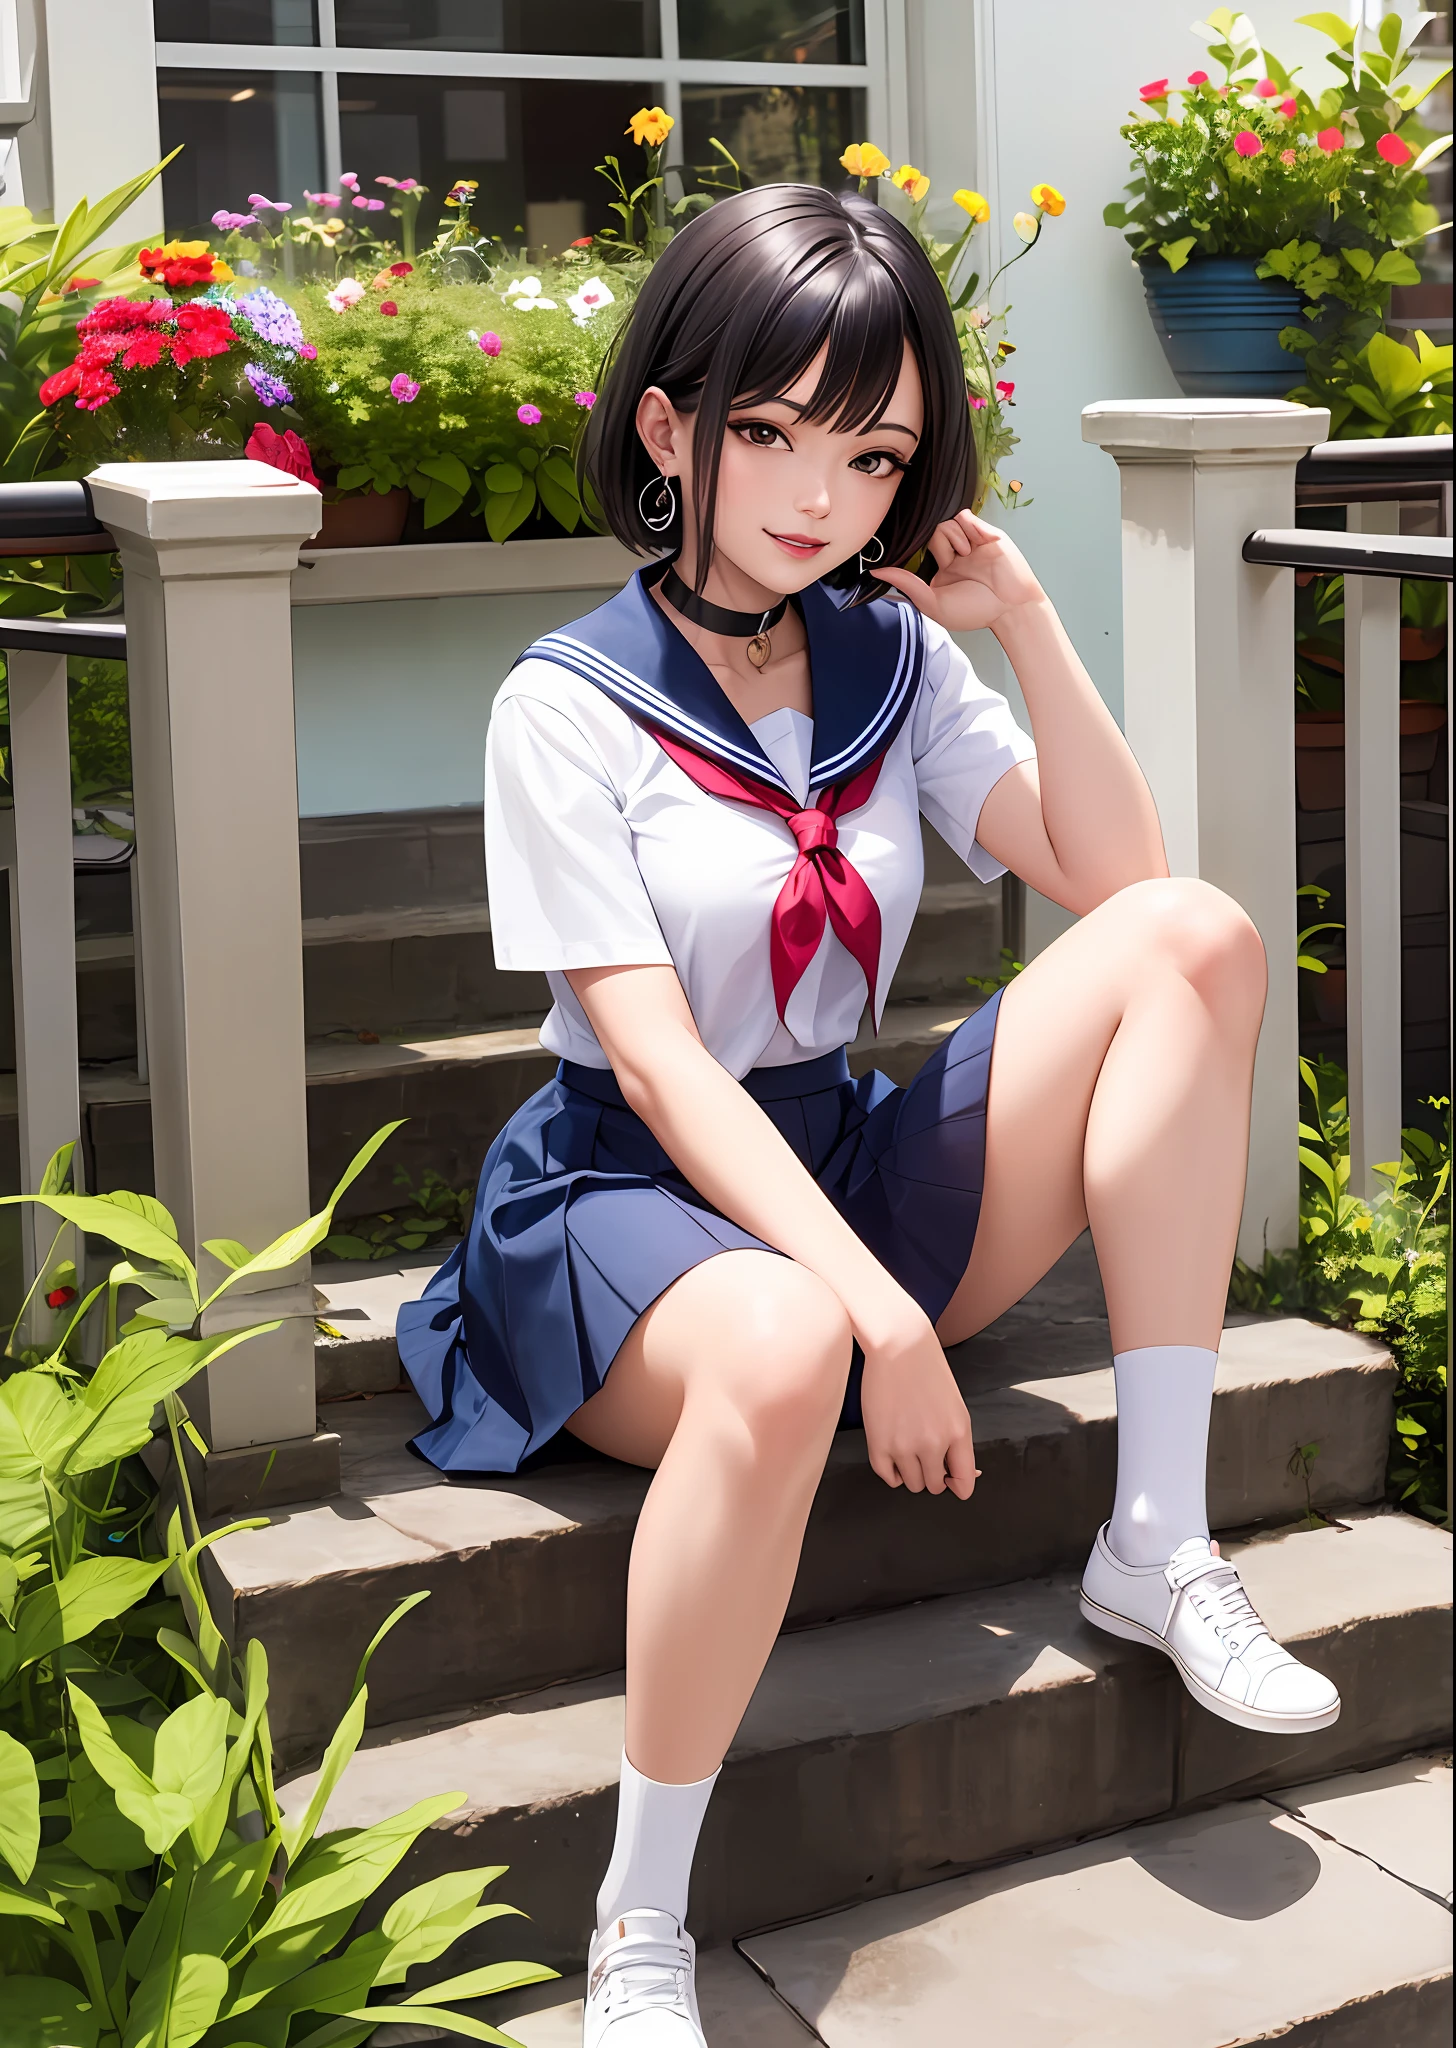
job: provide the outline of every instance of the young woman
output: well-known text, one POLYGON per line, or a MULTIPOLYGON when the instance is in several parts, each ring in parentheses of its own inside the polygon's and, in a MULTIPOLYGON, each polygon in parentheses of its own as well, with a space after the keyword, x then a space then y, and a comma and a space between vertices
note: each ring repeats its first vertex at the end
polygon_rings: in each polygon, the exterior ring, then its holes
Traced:
POLYGON ((785 1614, 808 1513, 835 1428, 862 1422, 870 1465, 888 1486, 970 1497, 976 1477, 970 1418, 943 1354, 1014 1304, 1090 1223, 1106 1290, 1119 1404, 1118 1491, 1083 1580, 1086 1617, 1169 1655, 1197 1700, 1241 1726, 1304 1733, 1338 1715, 1335 1690, 1273 1642, 1209 1537, 1203 1488, 1214 1369, 1242 1195, 1253 1057, 1265 990, 1261 942, 1242 911, 1207 885, 1169 879, 1150 792, 1032 571, 1007 536, 966 510, 973 455, 961 358, 943 292, 913 237, 870 201, 781 185, 722 201, 678 236, 642 288, 590 425, 585 463, 613 532, 655 561, 603 607, 529 649, 496 700, 487 755, 486 830, 493 938, 499 966, 547 972, 556 1002, 541 1037, 562 1065, 491 1147, 470 1235, 400 1322, 400 1350, 433 1419, 415 1447, 446 1472, 511 1471, 563 1429, 612 1457, 655 1469, 631 1550, 625 1740, 617 1844, 599 1896, 585 2019, 588 2048, 702 2048, 685 1914, 690 1864, 708 1795, 785 1614), (921 811, 983 881, 1010 868, 1081 921, 951 1036, 907 1088, 850 1076, 844 1054, 867 1004, 877 1022, 922 889, 921 811), (952 633, 994 631, 1022 686, 1036 745, 974 676, 952 633))

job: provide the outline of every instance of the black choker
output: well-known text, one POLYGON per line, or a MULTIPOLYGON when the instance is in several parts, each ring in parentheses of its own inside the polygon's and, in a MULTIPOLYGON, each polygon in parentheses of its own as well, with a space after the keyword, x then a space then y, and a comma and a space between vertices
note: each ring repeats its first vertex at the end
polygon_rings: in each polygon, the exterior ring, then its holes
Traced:
POLYGON ((770 631, 782 620, 788 605, 788 596, 781 598, 776 606, 764 612, 745 613, 718 606, 697 595, 681 579, 674 566, 669 566, 662 584, 663 595, 685 618, 706 630, 729 638, 747 638, 747 656, 755 668, 763 668, 770 656, 770 631))

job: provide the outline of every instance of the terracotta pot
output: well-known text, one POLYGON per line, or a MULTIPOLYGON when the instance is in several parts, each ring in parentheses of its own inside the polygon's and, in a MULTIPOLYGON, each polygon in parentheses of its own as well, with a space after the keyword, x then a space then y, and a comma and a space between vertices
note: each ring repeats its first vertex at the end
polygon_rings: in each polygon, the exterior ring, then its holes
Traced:
POLYGON ((1324 975, 1313 977, 1314 1005, 1319 1022, 1327 1026, 1340 1026, 1347 1022, 1347 970, 1343 968, 1330 968, 1324 975))
MULTIPOLYGON (((1296 792, 1298 809, 1305 811, 1335 810, 1344 806, 1344 769, 1345 723, 1342 711, 1305 711, 1296 716, 1296 792)), ((1418 700, 1403 700, 1400 707, 1400 773, 1427 775, 1436 763, 1446 719, 1445 707, 1418 700)))
POLYGON ((408 488, 402 487, 381 494, 371 491, 325 502, 322 528, 311 546, 328 549, 394 545, 400 542, 411 500, 408 488))

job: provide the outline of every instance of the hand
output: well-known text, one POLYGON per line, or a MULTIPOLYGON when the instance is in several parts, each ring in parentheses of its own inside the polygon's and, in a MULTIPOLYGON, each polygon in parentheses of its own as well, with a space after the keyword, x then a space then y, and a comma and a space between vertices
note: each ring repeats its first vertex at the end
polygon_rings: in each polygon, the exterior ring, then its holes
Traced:
POLYGON ((916 1324, 884 1342, 865 1341, 862 1407, 870 1464, 890 1487, 906 1486, 911 1492, 940 1494, 948 1487, 961 1500, 970 1498, 977 1477, 970 1417, 943 1350, 928 1319, 920 1315, 916 1324))
POLYGON ((908 597, 922 613, 950 631, 961 632, 996 626, 1007 614, 1043 600, 1044 592, 1019 549, 1005 533, 965 509, 935 529, 928 546, 938 568, 933 585, 905 570, 887 567, 875 569, 875 576, 908 597))

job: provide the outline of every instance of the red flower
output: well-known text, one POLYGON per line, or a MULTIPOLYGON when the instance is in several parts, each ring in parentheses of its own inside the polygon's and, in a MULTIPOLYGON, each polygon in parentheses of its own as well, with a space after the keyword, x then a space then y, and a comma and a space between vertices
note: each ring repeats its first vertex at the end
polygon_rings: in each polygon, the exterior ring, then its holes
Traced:
POLYGON ((158 277, 170 287, 186 287, 211 283, 213 279, 213 259, 210 253, 198 256, 169 255, 164 248, 152 250, 142 250, 138 264, 144 275, 158 277))
POLYGON ((1391 167, 1398 168, 1411 161, 1413 153, 1407 144, 1391 131, 1379 137, 1375 146, 1378 155, 1391 167))
POLYGON ((77 292, 100 285, 101 279, 92 277, 84 277, 78 275, 71 278, 64 283, 61 288, 62 295, 77 292))
POLYGON ((53 1310, 61 1309, 76 1297, 77 1290, 73 1287, 63 1286, 50 1291, 46 1296, 46 1305, 53 1310))
POLYGON ((192 359, 214 357, 228 352, 235 335, 226 308, 189 303, 176 310, 176 333, 171 345, 173 360, 179 369, 192 359))
POLYGON ((997 381, 996 388, 998 395, 1004 400, 1010 401, 1015 389, 1015 383, 1011 381, 997 381))
POLYGON ((1252 158, 1263 152, 1263 144, 1259 136, 1253 130, 1245 129, 1237 134, 1234 139, 1234 148, 1241 157, 1252 158))
POLYGON ((1189 74, 1186 81, 1188 85, 1197 87, 1209 82, 1209 74, 1201 69, 1189 74))
POLYGON ((1317 133, 1316 142, 1320 149, 1327 153, 1334 153, 1344 149, 1345 141, 1342 131, 1337 127, 1329 127, 1317 133))
POLYGON ((593 241, 593 237, 589 234, 573 241, 569 246, 575 248, 591 248, 593 241))
POLYGON ((1153 102, 1167 97, 1169 85, 1169 81, 1166 77, 1139 87, 1139 96, 1145 102, 1153 102))
POLYGON ((399 310, 397 303, 392 300, 384 300, 378 308, 381 315, 389 317, 397 316, 399 310))
POLYGON ((50 406, 77 389, 81 374, 78 361, 73 363, 43 381, 39 389, 39 399, 42 405, 50 406))
POLYGON ((166 348, 166 338, 154 329, 141 331, 131 340, 121 358, 121 366, 125 369, 147 369, 155 367, 161 360, 166 348))
POLYGON ((1289 119, 1295 118, 1298 112, 1298 106, 1295 98, 1290 96, 1281 101, 1278 111, 1289 119))
POLYGON ((396 277, 402 277, 412 274, 414 266, 408 262, 400 261, 389 266, 389 275, 396 277))
POLYGON ((292 429, 280 434, 265 422, 260 422, 252 431, 244 451, 246 458, 266 463, 319 488, 319 482, 312 464, 310 451, 305 441, 292 429))
POLYGON ((1256 93, 1259 97, 1267 99, 1276 97, 1280 89, 1271 78, 1265 77, 1259 81, 1255 88, 1256 93))

